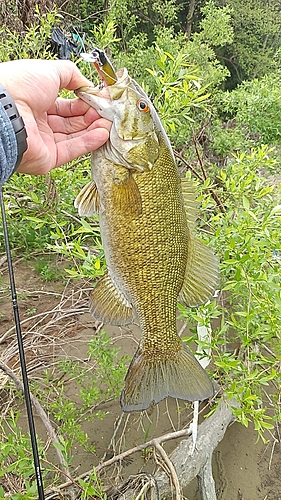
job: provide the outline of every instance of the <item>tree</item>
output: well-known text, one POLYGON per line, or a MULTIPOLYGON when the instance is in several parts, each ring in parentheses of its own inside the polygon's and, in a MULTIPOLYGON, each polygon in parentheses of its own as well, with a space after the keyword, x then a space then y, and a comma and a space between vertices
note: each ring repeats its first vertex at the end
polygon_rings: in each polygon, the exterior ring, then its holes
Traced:
POLYGON ((228 6, 231 10, 231 22, 234 32, 234 37, 233 42, 225 47, 223 51, 218 52, 218 56, 222 58, 232 74, 232 78, 231 87, 245 79, 250 79, 262 76, 279 66, 280 35, 281 25, 281 13, 279 0, 268 1, 260 0, 250 0, 246 2, 243 0, 216 0, 217 6, 228 6))
POLYGON ((54 8, 55 0, 23 0, 22 2, 18 2, 15 0, 10 1, 8 0, 4 0, 1 2, 0 19, 0 24, 9 26, 11 29, 20 30, 29 27, 37 21, 38 17, 38 11, 42 15, 47 12, 54 8))

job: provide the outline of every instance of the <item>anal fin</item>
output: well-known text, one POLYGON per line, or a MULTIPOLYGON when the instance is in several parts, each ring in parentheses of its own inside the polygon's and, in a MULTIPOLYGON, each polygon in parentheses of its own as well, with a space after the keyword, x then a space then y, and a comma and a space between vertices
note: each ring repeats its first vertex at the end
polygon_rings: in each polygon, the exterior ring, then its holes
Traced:
POLYGON ((90 298, 90 312, 99 321, 113 325, 125 325, 133 322, 133 311, 131 306, 122 294, 117 289, 111 279, 109 274, 105 274, 98 282, 93 291, 90 298))
POLYGON ((213 295, 218 285, 219 279, 219 266, 218 261, 210 248, 203 243, 191 233, 190 242, 188 252, 188 260, 183 285, 179 297, 179 301, 184 303, 187 307, 194 307, 206 303, 213 295))
POLYGON ((136 411, 141 411, 147 409, 152 403, 157 404, 162 400, 169 396, 190 401, 198 401, 206 399, 213 395, 213 385, 207 374, 200 364, 186 346, 183 342, 181 348, 177 354, 169 359, 153 359, 152 354, 148 355, 139 348, 132 361, 125 379, 125 385, 121 395, 120 403, 123 411, 127 412, 136 411))

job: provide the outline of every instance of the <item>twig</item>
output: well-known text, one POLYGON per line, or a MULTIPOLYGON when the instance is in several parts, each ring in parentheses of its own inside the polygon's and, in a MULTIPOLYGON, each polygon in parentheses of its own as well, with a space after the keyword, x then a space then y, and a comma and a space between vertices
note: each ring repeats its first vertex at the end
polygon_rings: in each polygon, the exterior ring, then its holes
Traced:
POLYGON ((193 139, 193 142, 195 149, 198 160, 202 171, 204 181, 205 180, 206 180, 208 176, 207 175, 206 171, 204 167, 203 161, 200 155, 197 143, 196 134, 195 136, 194 130, 192 135, 193 139))
MULTIPOLYGON (((203 165, 203 163, 198 150, 196 142, 195 141, 195 146, 196 154, 197 154, 201 169, 202 169, 203 175, 200 175, 183 157, 183 156, 176 152, 174 152, 175 156, 181 160, 186 166, 203 184, 207 177, 206 171, 203 165)), ((222 202, 218 196, 214 189, 210 188, 209 189, 212 197, 218 206, 222 213, 225 213, 226 211, 222 202)))
POLYGON ((104 468, 109 466, 113 464, 118 461, 120 461, 129 456, 135 453, 143 450, 150 447, 154 447, 172 439, 175 439, 183 437, 187 437, 189 434, 189 429, 182 429, 182 430, 166 434, 162 436, 157 438, 153 438, 153 439, 141 445, 137 446, 117 455, 111 459, 106 461, 102 463, 96 467, 96 471, 98 472, 104 468))
MULTIPOLYGON (((75 487, 82 492, 84 491, 84 488, 79 484, 78 479, 73 479, 70 475, 63 471, 58 467, 54 464, 50 463, 47 459, 43 459, 43 461, 50 465, 59 472, 63 474, 70 480, 71 487, 75 487)), ((62 499, 60 492, 58 491, 60 490, 55 487, 53 487, 53 491, 49 494, 48 495, 48 500, 50 500, 55 497, 56 497, 58 493, 59 495, 62 499)), ((96 500, 93 496, 89 495, 86 497, 93 500, 96 500)), ((72 497, 74 497, 74 491, 70 493, 72 493, 72 497)))
POLYGON ((175 151, 174 152, 175 156, 181 160, 184 164, 197 178, 203 182, 204 182, 204 178, 186 161, 183 156, 175 151))
MULTIPOLYGON (((36 397, 30 394, 32 403, 35 409, 42 421, 53 444, 55 443, 60 444, 59 440, 53 427, 46 413, 40 404, 36 397)), ((10 368, 5 364, 0 361, 0 369, 10 377, 13 381, 18 389, 24 394, 24 387, 22 382, 10 368)), ((60 449, 55 446, 56 451, 61 468, 62 472, 69 477, 69 473, 67 464, 64 458, 60 449)))
POLYGON ((168 468, 171 474, 172 479, 175 489, 176 494, 175 496, 176 500, 182 500, 182 495, 180 486, 177 474, 175 468, 173 464, 167 455, 167 454, 163 448, 160 444, 156 442, 155 447, 158 452, 168 468))
MULTIPOLYGON (((135 453, 143 450, 150 447, 155 447, 156 449, 156 444, 160 444, 170 440, 179 438, 188 437, 189 433, 188 429, 184 429, 179 431, 166 434, 160 437, 151 440, 141 445, 137 446, 117 455, 110 459, 100 464, 95 468, 97 473, 106 467, 108 467, 118 462, 135 453)), ((83 479, 90 476, 92 469, 82 474, 76 478, 76 480, 83 479)), ((57 487, 57 490, 61 490, 66 488, 72 485, 72 482, 67 482, 62 484, 57 487)))
MULTIPOLYGON (((110 451, 114 452, 115 450, 115 439, 125 414, 123 411, 118 419, 117 423, 116 423, 114 431, 109 444, 108 446, 108 450, 106 450, 101 461, 102 462, 105 460, 106 456, 108 453, 110 451)), ((127 420, 128 422, 128 418, 127 416, 127 420)))
MULTIPOLYGON (((59 313, 60 311, 61 315, 55 320, 60 320, 65 318, 74 314, 84 314, 86 310, 86 308, 80 309, 67 310, 67 314, 63 314, 63 311, 59 309, 55 308, 52 310, 43 312, 27 318, 21 321, 21 325, 29 322, 37 318, 42 318, 36 324, 33 328, 36 326, 51 313, 59 313)), ((14 330, 15 330, 15 325, 5 332, 5 333, 0 339, 0 344, 2 344, 6 339, 9 334, 14 330)))
POLYGON ((271 468, 272 461, 275 447, 276 443, 278 443, 278 440, 275 438, 273 442, 272 448, 271 452, 268 466, 268 470, 272 469, 271 468))
MULTIPOLYGON (((202 172, 204 180, 208 179, 207 178, 207 174, 206 171, 204 167, 203 161, 200 155, 197 143, 197 140, 195 135, 193 131, 193 140, 196 153, 202 172)), ((222 212, 225 213, 226 211, 223 204, 222 203, 217 194, 211 187, 210 190, 210 191, 213 198, 222 212)))
POLYGON ((199 406, 199 401, 194 401, 193 406, 194 407, 193 420, 189 427, 189 430, 191 430, 192 436, 193 444, 191 452, 191 455, 193 455, 196 445, 198 430, 198 426, 199 406))

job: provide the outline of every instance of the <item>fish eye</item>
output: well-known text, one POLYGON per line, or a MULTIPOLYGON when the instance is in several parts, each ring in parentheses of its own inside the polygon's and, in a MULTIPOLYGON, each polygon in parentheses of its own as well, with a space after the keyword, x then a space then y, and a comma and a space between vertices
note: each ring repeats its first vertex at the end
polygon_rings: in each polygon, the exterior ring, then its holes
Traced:
POLYGON ((139 110, 146 113, 147 112, 148 112, 150 108, 149 107, 149 106, 145 100, 139 100, 137 104, 139 110))

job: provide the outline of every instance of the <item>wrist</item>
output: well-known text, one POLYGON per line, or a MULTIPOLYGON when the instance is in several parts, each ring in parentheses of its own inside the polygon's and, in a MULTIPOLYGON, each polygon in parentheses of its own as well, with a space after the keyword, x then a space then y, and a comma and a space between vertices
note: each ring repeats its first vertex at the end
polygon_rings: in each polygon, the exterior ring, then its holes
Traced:
POLYGON ((27 149, 27 144, 26 137, 27 139, 27 134, 23 120, 19 113, 14 101, 9 93, 4 87, 0 85, 0 101, 8 116, 12 125, 14 130, 17 143, 18 152, 17 160, 13 172, 17 169, 22 159, 23 154, 27 149))

